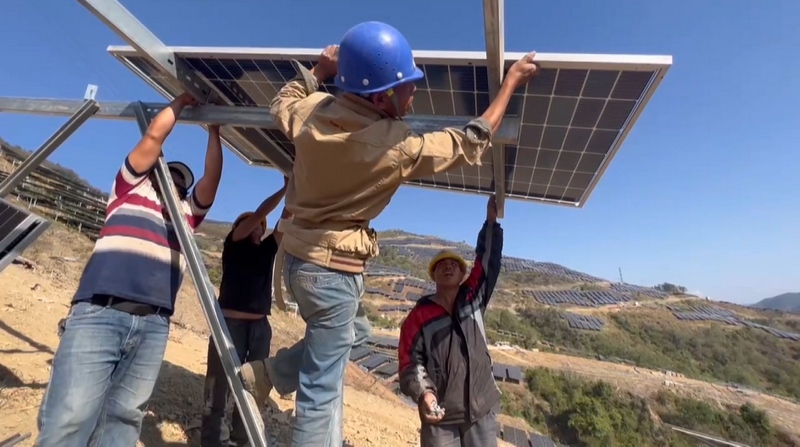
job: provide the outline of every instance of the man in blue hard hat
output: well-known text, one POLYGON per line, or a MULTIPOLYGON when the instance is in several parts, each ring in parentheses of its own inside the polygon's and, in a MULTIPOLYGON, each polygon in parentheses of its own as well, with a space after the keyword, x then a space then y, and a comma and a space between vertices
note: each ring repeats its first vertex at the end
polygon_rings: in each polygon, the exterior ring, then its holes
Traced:
POLYGON ((497 131, 512 94, 539 72, 531 52, 511 67, 497 96, 483 114, 461 128, 450 128, 419 135, 401 119, 410 111, 417 82, 424 74, 415 64, 410 44, 398 30, 381 22, 364 22, 348 30, 339 46, 328 46, 310 71, 294 60, 297 76, 282 88, 271 104, 271 113, 278 127, 296 145, 295 163, 286 194, 286 208, 294 217, 278 224, 284 236, 280 247, 285 251, 283 279, 307 325, 305 337, 292 347, 280 350, 268 360, 245 363, 240 374, 246 388, 259 403, 264 402, 273 386, 282 396, 296 390, 296 410, 292 446, 338 446, 342 445, 343 377, 351 348, 365 342, 371 329, 359 300, 364 292, 363 273, 367 260, 378 255, 377 233, 369 224, 383 211, 403 181, 424 178, 462 166, 479 164, 482 154, 489 148, 493 132, 497 131), (334 76, 336 86, 344 92, 339 98, 318 91, 319 84, 334 76))

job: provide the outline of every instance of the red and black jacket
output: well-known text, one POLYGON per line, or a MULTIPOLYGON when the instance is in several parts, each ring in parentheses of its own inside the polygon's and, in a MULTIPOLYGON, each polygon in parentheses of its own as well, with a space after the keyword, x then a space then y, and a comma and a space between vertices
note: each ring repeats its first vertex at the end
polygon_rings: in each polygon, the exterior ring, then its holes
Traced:
POLYGON ((416 402, 425 390, 432 390, 436 394, 439 405, 445 409, 445 416, 439 424, 451 424, 472 423, 484 416, 499 402, 500 392, 495 383, 485 335, 483 317, 500 273, 503 242, 503 231, 499 224, 486 221, 479 233, 476 248, 476 260, 466 281, 461 285, 452 315, 432 300, 430 294, 420 299, 402 324, 398 350, 401 391, 416 402), (490 253, 486 253, 486 234, 488 226, 492 224, 490 253))

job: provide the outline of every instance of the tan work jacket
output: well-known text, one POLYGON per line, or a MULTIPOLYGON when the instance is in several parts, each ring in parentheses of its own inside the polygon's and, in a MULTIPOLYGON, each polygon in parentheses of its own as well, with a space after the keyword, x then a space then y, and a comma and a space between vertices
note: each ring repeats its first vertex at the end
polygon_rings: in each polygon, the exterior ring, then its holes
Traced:
POLYGON ((282 247, 285 251, 305 261, 331 269, 355 273, 363 272, 367 259, 378 255, 377 234, 368 225, 382 212, 403 181, 430 177, 434 174, 467 165, 479 164, 482 155, 490 145, 491 129, 486 121, 479 118, 472 121, 463 129, 449 128, 421 135, 414 133, 405 121, 386 117, 366 99, 347 93, 339 97, 318 91, 318 83, 312 74, 296 61, 292 61, 298 72, 297 77, 285 85, 271 103, 271 113, 278 127, 295 145, 294 169, 285 196, 286 208, 294 217, 280 221, 278 229, 283 233, 282 247))

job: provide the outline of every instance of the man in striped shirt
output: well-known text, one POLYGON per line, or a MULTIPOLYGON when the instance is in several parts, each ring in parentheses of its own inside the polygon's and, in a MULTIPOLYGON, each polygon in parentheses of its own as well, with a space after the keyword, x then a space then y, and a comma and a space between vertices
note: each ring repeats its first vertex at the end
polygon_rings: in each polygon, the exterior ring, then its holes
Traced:
MULTIPOLYGON (((107 205, 105 223, 79 283, 58 349, 53 360, 51 378, 40 408, 38 421, 39 433, 36 445, 40 447, 63 446, 135 446, 140 433, 144 409, 157 379, 168 338, 169 324, 185 264, 174 228, 163 202, 153 171, 165 141, 184 107, 195 103, 191 96, 184 94, 174 100, 154 118, 146 133, 125 160, 114 181, 107 205)), ((193 231, 203 220, 214 200, 221 175, 222 152, 218 126, 210 126, 204 174, 190 195, 193 178, 191 171, 184 163, 174 162, 168 164, 183 211, 193 231)))

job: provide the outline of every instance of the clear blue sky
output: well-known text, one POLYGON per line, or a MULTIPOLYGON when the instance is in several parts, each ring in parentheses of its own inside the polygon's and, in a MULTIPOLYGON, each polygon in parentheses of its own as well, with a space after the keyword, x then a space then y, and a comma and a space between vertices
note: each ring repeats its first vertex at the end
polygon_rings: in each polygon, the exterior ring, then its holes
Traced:
MULTIPOLYGON (((664 1, 618 0, 548 1, 506 0, 506 51, 654 54, 672 54, 675 63, 583 210, 511 201, 504 219, 506 254, 556 263, 614 280, 620 266, 627 282, 650 285, 669 280, 721 300, 749 302, 779 293, 800 290, 800 244, 797 237, 800 179, 800 124, 800 65, 798 61, 800 2, 791 0, 664 1)), ((123 3, 167 45, 294 47, 319 48, 338 41, 348 28, 363 20, 385 20, 404 32, 414 48, 436 50, 484 50, 481 2, 456 0, 387 2, 356 0, 343 2, 291 1, 129 0, 123 3)), ((0 43, 0 96, 81 98, 87 83, 100 85, 99 100, 160 100, 157 94, 105 52, 108 45, 123 42, 75 1, 4 0, 0 43)), ((394 228, 472 242, 484 215, 485 198, 403 187, 374 226, 380 229, 394 228)), ((74 170, 95 185, 107 190, 118 167, 139 136, 134 124, 92 120, 67 142, 51 159, 74 170)), ((221 188, 210 218, 228 220, 256 205, 282 183, 278 171, 250 168, 227 152, 221 188)), ((0 137, 29 149, 37 148, 64 119, 0 114, 0 137)), ((179 126, 168 141, 167 158, 186 160, 199 174, 207 134, 199 127, 179 126)))

